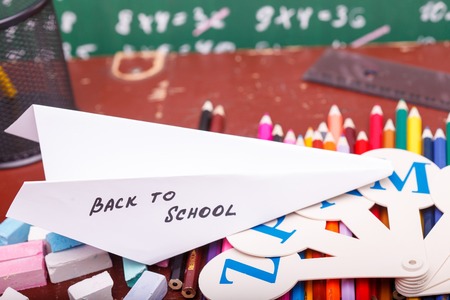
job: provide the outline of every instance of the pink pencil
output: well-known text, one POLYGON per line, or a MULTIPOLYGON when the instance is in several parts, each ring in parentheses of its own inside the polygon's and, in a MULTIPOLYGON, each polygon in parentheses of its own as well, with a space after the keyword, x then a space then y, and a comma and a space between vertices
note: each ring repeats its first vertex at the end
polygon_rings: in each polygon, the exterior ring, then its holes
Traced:
POLYGON ((342 133, 343 123, 343 118, 341 113, 337 105, 332 105, 329 112, 328 116, 327 121, 328 128, 332 135, 334 140, 337 142, 342 133))
POLYGON ((273 123, 268 113, 264 114, 259 123, 258 130, 258 137, 259 139, 268 140, 272 140, 273 123))

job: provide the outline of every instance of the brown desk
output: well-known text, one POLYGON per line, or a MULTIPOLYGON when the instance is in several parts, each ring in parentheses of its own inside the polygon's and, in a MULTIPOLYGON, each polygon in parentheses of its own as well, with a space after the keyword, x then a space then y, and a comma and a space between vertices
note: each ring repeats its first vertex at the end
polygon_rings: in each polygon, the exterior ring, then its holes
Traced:
MULTIPOLYGON (((285 130, 291 128, 298 134, 304 134, 308 126, 317 127, 321 121, 325 121, 331 105, 337 104, 344 117, 352 117, 358 130, 368 131, 368 117, 373 105, 379 104, 384 112, 384 118, 395 118, 396 101, 375 97, 301 81, 301 76, 319 57, 324 48, 295 48, 276 51, 240 51, 232 54, 210 55, 181 55, 171 54, 167 56, 162 70, 150 78, 139 81, 125 81, 114 76, 111 72, 112 57, 99 57, 84 61, 75 60, 68 63, 77 106, 79 110, 193 128, 197 127, 201 107, 207 98, 215 104, 223 104, 226 114, 226 133, 236 135, 255 137, 259 120, 265 112, 269 112, 274 123, 280 123, 285 130)), ((352 51, 376 57, 442 71, 450 72, 450 43, 422 46, 406 45, 372 46, 352 51)), ((44 180, 41 162, 24 167, 0 171, 0 221, 4 217, 9 206, 23 181, 44 180)), ((67 298, 67 287, 79 280, 75 280, 56 285, 50 284, 45 288, 22 291, 33 299, 45 299, 48 294, 58 295, 60 299, 67 298)), ((448 112, 419 107, 424 126, 429 126, 433 132, 439 127, 444 128, 448 112)), ((115 299, 120 299, 129 291, 123 279, 120 257, 113 256, 114 268, 110 270, 115 282, 113 292, 115 299)), ((122 60, 121 68, 125 72, 151 65, 148 60, 122 60)), ((180 293, 170 292, 166 299, 181 299, 180 293)))

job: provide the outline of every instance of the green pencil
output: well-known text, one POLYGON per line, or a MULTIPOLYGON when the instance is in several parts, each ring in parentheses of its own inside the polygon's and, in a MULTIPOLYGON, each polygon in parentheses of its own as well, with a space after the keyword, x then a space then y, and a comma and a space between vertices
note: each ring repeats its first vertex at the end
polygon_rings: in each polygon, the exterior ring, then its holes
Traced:
POLYGON ((407 121, 408 109, 406 103, 403 99, 400 99, 396 108, 396 133, 395 144, 396 148, 401 149, 406 149, 406 141, 407 131, 406 133, 407 121))

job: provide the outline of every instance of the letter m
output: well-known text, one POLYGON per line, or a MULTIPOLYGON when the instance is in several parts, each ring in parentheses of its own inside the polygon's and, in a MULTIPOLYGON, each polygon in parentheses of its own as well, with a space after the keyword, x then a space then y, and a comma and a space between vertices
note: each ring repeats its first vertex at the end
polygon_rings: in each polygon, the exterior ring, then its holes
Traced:
MULTIPOLYGON (((417 187, 417 190, 412 191, 413 193, 428 194, 430 193, 428 184, 426 171, 425 167, 429 163, 418 162, 414 162, 411 166, 407 173, 405 178, 402 180, 395 171, 388 177, 389 179, 398 191, 402 191, 413 169, 415 170, 417 187)), ((370 189, 386 190, 385 189, 378 180, 370 189)))

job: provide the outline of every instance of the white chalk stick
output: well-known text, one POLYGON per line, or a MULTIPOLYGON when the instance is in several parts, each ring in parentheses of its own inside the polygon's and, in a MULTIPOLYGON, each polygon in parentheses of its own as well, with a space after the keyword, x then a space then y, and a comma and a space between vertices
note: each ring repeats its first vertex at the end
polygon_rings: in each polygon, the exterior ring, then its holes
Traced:
POLYGON ((69 287, 68 290, 69 300, 113 300, 112 293, 113 280, 108 272, 106 271, 99 274, 81 281, 69 287))
POLYGON ((109 253, 88 245, 83 245, 71 249, 46 255, 45 259, 49 276, 52 283, 57 283, 106 269, 112 267, 112 262, 110 258, 109 253))
POLYGON ((148 271, 144 271, 138 280, 124 298, 123 300, 162 300, 167 293, 167 282, 166 277, 160 274, 154 272, 148 271))
POLYGON ((1 297, 0 295, 0 300, 29 300, 29 298, 22 294, 10 287, 8 287, 5 291, 1 297))
POLYGON ((41 240, 45 240, 48 233, 51 233, 47 230, 36 226, 31 226, 29 232, 28 237, 28 241, 41 240))

